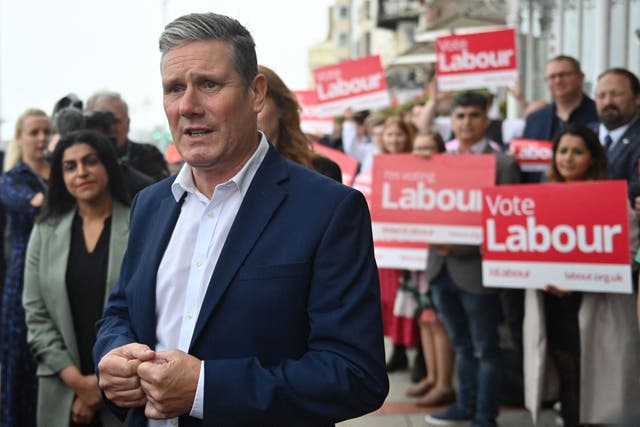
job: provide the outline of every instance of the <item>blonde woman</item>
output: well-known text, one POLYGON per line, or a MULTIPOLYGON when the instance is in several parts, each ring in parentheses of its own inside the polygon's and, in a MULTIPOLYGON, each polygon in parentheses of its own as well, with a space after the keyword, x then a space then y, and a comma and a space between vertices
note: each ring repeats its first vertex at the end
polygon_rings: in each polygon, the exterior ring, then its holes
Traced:
POLYGON ((49 165, 44 154, 47 140, 51 132, 51 121, 44 111, 30 108, 18 118, 15 130, 15 136, 8 149, 5 160, 5 173, 0 176, 0 202, 4 206, 10 225, 10 248, 8 265, 2 297, 0 361, 2 359, 0 401, 0 426, 26 426, 35 426, 36 392, 37 386, 34 366, 26 338, 25 316, 22 304, 23 275, 27 243, 35 218, 38 213, 46 191, 49 174, 49 165))

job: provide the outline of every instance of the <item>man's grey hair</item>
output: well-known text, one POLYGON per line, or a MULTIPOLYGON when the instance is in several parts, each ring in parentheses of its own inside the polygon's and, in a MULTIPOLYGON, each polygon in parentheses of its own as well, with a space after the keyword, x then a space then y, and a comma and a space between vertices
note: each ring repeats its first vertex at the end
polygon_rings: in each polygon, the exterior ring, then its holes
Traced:
POLYGON ((97 103, 106 102, 111 102, 115 101, 120 103, 122 106, 124 111, 125 117, 129 118, 128 106, 121 96, 118 92, 110 91, 99 91, 92 94, 88 99, 86 105, 86 110, 93 110, 97 103))
POLYGON ((249 88, 258 71, 258 67, 254 41, 248 30, 236 20, 226 16, 214 13, 192 13, 178 18, 167 24, 159 39, 159 47, 163 60, 166 53, 170 50, 191 41, 212 40, 218 40, 228 43, 232 61, 236 70, 240 75, 245 88, 249 88))

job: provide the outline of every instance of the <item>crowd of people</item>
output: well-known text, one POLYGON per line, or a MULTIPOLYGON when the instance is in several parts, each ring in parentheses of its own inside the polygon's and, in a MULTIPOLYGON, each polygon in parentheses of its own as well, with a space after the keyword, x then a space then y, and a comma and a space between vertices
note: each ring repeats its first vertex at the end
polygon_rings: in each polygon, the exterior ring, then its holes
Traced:
MULTIPOLYGON (((412 374, 415 385, 406 390, 419 406, 436 407, 453 402, 446 410, 426 415, 427 422, 433 425, 447 425, 468 420, 480 426, 494 426, 499 404, 525 404, 536 420, 542 404, 560 401, 560 416, 565 426, 613 424, 632 411, 640 390, 638 318, 637 313, 637 260, 631 263, 635 294, 567 292, 550 283, 544 291, 509 289, 498 290, 483 287, 480 247, 476 246, 430 244, 424 285, 416 272, 380 269, 381 292, 384 329, 394 346, 386 367, 391 372, 408 367, 404 351, 406 345, 418 345, 404 334, 412 327, 397 328, 403 321, 393 309, 406 294, 406 286, 413 287, 423 309, 411 317, 423 331, 417 354, 425 357, 428 374, 419 379, 412 374), (436 330, 443 325, 442 336, 434 356, 434 337, 425 332, 425 324, 436 330), (458 380, 457 393, 453 393, 449 370, 454 364, 458 380), (508 340, 498 333, 501 324, 508 333, 508 340), (616 367, 601 374, 603 366, 616 367)), ((545 79, 553 100, 527 102, 517 94, 527 115, 520 129, 493 126, 489 114, 491 98, 479 92, 466 92, 451 96, 439 92, 433 80, 427 87, 428 101, 408 109, 405 115, 386 119, 385 123, 402 120, 411 128, 404 135, 444 134, 446 153, 494 153, 497 161, 496 184, 590 181, 600 179, 622 179, 628 182, 631 261, 636 257, 639 217, 638 162, 640 158, 640 88, 637 76, 625 69, 613 68, 602 72, 597 81, 594 100, 582 91, 584 76, 576 59, 561 54, 547 62, 545 79), (546 173, 521 171, 510 151, 508 133, 511 137, 552 141, 552 158, 546 173), (445 122, 437 116, 443 100, 451 111, 445 122)), ((386 147, 398 147, 394 132, 379 132, 367 124, 368 117, 358 117, 348 111, 342 135, 342 148, 360 161, 362 173, 367 173, 373 157, 391 151, 386 147)), ((413 140, 415 155, 429 157, 438 151, 436 143, 423 154, 417 135, 413 140)))
POLYGON ((300 107, 293 93, 273 69, 257 63, 253 38, 237 21, 217 14, 190 14, 168 24, 160 39, 164 107, 175 143, 184 161, 176 176, 169 177, 169 167, 157 147, 130 141, 128 107, 119 93, 100 90, 83 103, 70 94, 55 105, 51 115, 40 109, 27 109, 17 121, 0 176, 0 225, 7 228, 8 252, 1 257, 2 289, 0 426, 116 426, 128 419, 132 426, 165 426, 168 419, 189 425, 329 425, 379 408, 389 389, 387 373, 409 369, 415 384, 406 391, 422 408, 447 408, 425 416, 430 426, 469 422, 475 427, 494 427, 501 403, 526 405, 535 420, 542 405, 559 401, 563 426, 615 424, 631 413, 640 397, 640 344, 637 291, 640 202, 640 84, 636 75, 621 67, 603 71, 596 84, 594 100, 582 91, 584 76, 576 59, 561 54, 546 63, 546 79, 552 102, 526 101, 514 90, 527 114, 520 129, 489 118, 491 100, 484 92, 439 93, 435 78, 426 85, 427 101, 407 108, 405 114, 346 110, 334 135, 307 135, 301 130, 300 107), (363 195, 343 184, 339 165, 313 150, 313 143, 327 144, 357 159, 359 178, 370 176, 377 156, 407 152, 428 160, 438 155, 489 154, 496 156, 496 184, 563 182, 620 179, 628 181, 630 245, 635 294, 570 292, 551 282, 544 290, 491 289, 483 285, 480 246, 431 243, 425 269, 411 271, 375 266, 370 218, 363 195), (523 173, 509 149, 510 139, 520 137, 552 141, 552 157, 546 174, 523 173), (410 313, 400 307, 407 296, 416 300, 410 313), (383 335, 391 339, 392 353, 384 357, 383 335), (416 358, 410 363, 406 351, 416 347, 416 358))

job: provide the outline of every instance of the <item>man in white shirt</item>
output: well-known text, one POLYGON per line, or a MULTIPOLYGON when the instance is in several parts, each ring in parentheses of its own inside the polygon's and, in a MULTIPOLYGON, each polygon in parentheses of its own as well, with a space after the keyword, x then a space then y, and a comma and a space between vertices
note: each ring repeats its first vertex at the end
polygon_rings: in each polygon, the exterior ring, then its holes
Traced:
POLYGON ((130 426, 206 425, 328 425, 372 411, 381 405, 389 388, 385 370, 378 283, 367 207, 362 194, 282 158, 257 129, 257 113, 262 109, 266 91, 266 78, 258 73, 254 41, 246 29, 230 17, 210 13, 186 15, 168 24, 160 39, 164 107, 175 143, 186 164, 175 179, 169 178, 141 192, 132 205, 130 238, 119 281, 100 322, 95 352, 101 386, 111 408, 124 419, 127 408, 133 408, 130 426))

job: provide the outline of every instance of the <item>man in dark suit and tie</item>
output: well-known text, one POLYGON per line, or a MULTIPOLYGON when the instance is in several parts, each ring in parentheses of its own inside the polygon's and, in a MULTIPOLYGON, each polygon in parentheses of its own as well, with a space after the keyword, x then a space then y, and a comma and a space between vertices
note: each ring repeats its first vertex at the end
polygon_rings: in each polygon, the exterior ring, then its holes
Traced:
POLYGON ((265 77, 258 73, 254 41, 246 29, 235 20, 215 13, 184 15, 166 26, 160 40, 163 101, 173 138, 186 164, 175 178, 168 178, 140 192, 132 205, 130 237, 119 281, 101 319, 94 353, 102 388, 110 406, 124 419, 126 408, 133 408, 130 426, 246 426, 329 425, 379 408, 388 392, 381 321, 378 278, 373 252, 370 217, 362 194, 282 158, 257 129, 257 113, 262 109, 266 91, 265 77))
POLYGON ((598 78, 595 94, 599 123, 596 130, 604 146, 608 161, 608 173, 610 179, 622 179, 628 181, 628 188, 630 201, 639 200, 637 204, 640 208, 640 185, 638 167, 638 162, 640 158, 640 115, 638 104, 640 100, 640 83, 638 77, 627 69, 619 68, 612 68, 603 72, 598 78))

